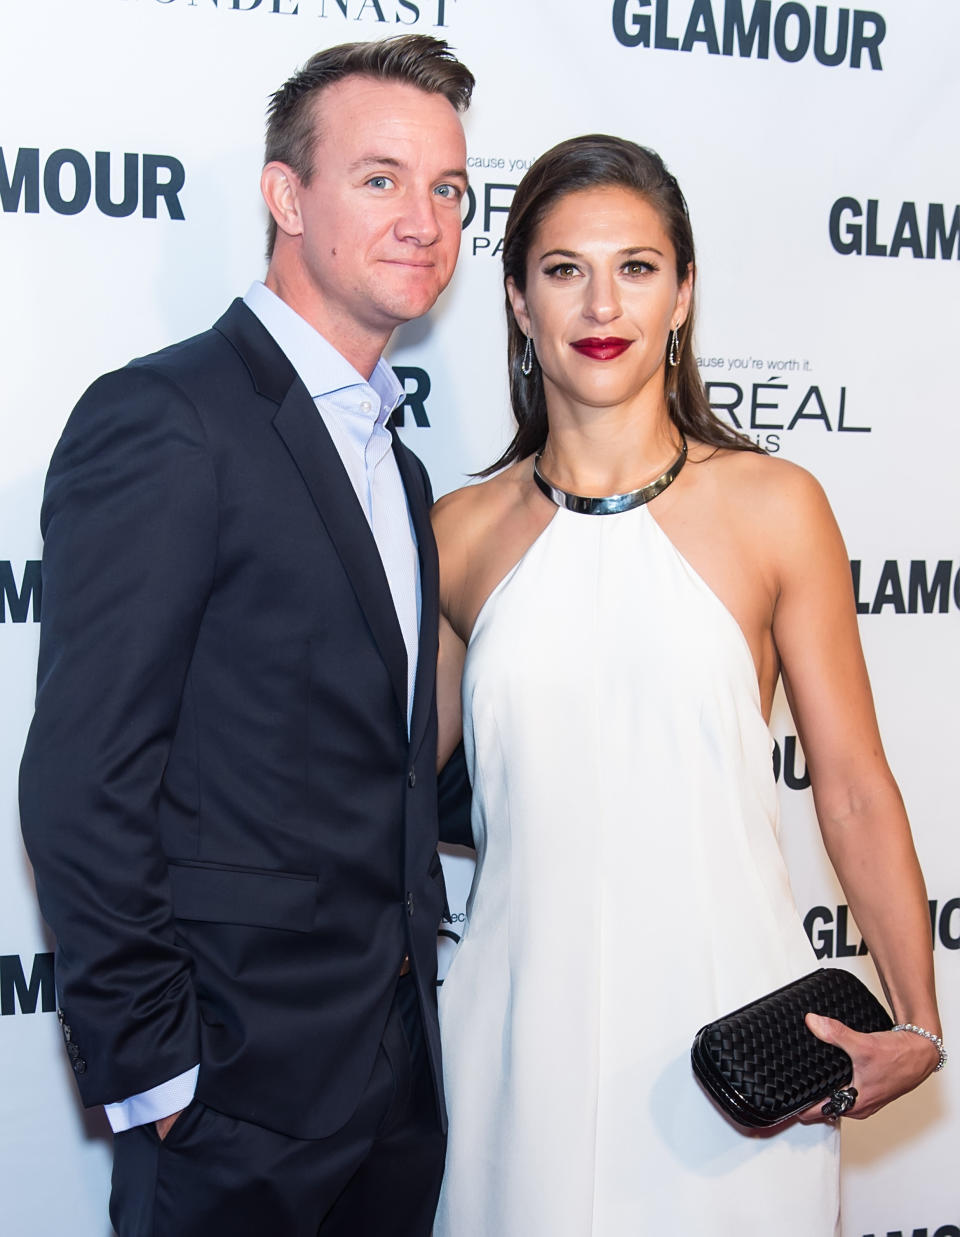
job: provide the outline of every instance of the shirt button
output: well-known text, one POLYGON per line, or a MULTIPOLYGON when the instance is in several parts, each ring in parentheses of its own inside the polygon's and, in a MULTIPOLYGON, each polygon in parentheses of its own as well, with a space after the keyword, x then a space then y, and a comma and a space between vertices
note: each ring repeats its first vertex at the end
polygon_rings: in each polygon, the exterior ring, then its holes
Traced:
POLYGON ((415 787, 416 783, 416 774, 414 769, 410 769, 408 776, 408 785, 411 789, 415 787))
POLYGON ((372 406, 369 400, 365 400, 360 403, 360 408, 362 412, 367 413, 371 411, 372 406))

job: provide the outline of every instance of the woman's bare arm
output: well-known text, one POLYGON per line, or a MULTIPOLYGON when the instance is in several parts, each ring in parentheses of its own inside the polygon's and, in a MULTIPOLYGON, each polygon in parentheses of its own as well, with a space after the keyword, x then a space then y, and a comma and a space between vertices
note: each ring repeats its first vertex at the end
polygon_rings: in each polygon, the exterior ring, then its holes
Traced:
POLYGON ((471 506, 469 490, 447 494, 433 505, 431 517, 438 548, 440 607, 439 648, 437 676, 438 740, 438 771, 444 767, 460 741, 462 735, 461 680, 466 648, 464 639, 457 628, 458 604, 463 594, 468 557, 467 550, 472 522, 470 518, 471 506))
POLYGON ((438 736, 437 771, 444 767, 462 737, 461 680, 465 654, 465 645, 451 625, 445 614, 441 613, 439 650, 437 678, 438 736))
MULTIPOLYGON (((776 527, 779 590, 772 625, 785 688, 805 754, 824 843, 858 925, 871 952, 896 1021, 914 1023, 940 1035, 934 984, 928 904, 904 806, 884 755, 860 643, 847 554, 830 508, 818 484, 800 469, 779 476, 776 527)), ((910 1033, 862 1036, 830 1020, 811 1019, 810 1030, 845 1049, 855 1063, 854 1082, 861 1094, 852 1115, 864 1117, 923 1080, 937 1064, 938 1052, 929 1041, 910 1033)))

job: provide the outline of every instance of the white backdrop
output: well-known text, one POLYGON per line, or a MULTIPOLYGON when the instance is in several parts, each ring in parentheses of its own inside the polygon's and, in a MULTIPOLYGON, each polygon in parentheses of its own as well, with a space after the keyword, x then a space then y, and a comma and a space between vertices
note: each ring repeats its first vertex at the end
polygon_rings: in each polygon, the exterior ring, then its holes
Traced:
MULTIPOLYGON (((960 326, 956 43, 960 40, 960 7, 940 0, 877 0, 879 10, 751 0, 215 0, 10 0, 0 19, 0 218, 4 375, 0 435, 0 1055, 3 1070, 0 1180, 5 1232, 24 1237, 68 1229, 80 1237, 105 1237, 110 1142, 101 1115, 80 1113, 52 1009, 49 950, 19 839, 15 776, 32 703, 38 626, 39 503, 47 461, 71 406, 96 374, 208 326, 262 271, 264 215, 257 192, 266 96, 317 48, 412 30, 445 35, 479 78, 467 126, 475 198, 456 279, 431 318, 400 332, 391 354, 425 401, 406 410, 404 438, 424 459, 440 494, 497 456, 509 432, 498 244, 513 187, 532 158, 559 139, 591 130, 623 134, 660 150, 686 190, 699 244, 701 316, 698 350, 714 402, 769 448, 812 469, 828 489, 854 562, 862 632, 889 755, 909 807, 934 909, 936 966, 948 1038, 960 1027, 960 864, 954 775, 960 656, 960 549, 955 478, 960 439, 953 359, 960 326)), ((960 1056, 942 1075, 868 1123, 847 1123, 844 1150, 844 1237, 960 1237, 960 1194, 954 1165, 960 1137, 960 1056)), ((798 902, 818 951, 876 982, 819 844, 803 760, 785 704, 778 702, 772 727, 782 758, 783 837, 798 902)), ((461 907, 470 873, 465 860, 447 861, 452 888, 461 907)))

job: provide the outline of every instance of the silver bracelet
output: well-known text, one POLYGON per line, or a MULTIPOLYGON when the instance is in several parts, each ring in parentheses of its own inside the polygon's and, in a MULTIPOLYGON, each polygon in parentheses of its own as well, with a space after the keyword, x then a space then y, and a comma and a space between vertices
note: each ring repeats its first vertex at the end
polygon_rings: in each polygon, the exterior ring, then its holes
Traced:
POLYGON ((896 1031, 907 1031, 921 1036, 931 1041, 937 1048, 939 1055, 939 1060, 934 1072, 942 1070, 949 1056, 944 1048, 942 1038, 917 1025, 908 1023, 895 1025, 891 1030, 896 1031))

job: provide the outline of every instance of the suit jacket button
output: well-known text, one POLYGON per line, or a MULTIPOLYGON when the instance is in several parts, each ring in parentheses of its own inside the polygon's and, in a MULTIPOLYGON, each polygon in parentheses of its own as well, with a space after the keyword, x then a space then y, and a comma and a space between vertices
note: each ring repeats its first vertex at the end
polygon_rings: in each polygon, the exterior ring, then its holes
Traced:
POLYGON ((408 915, 412 918, 415 912, 414 905, 414 897, 411 891, 406 891, 405 903, 408 915))
POLYGON ((78 1057, 73 1062, 73 1069, 78 1075, 86 1072, 87 1064, 83 1058, 78 1057))
POLYGON ((408 785, 411 789, 415 787, 416 781, 416 774, 415 770, 411 768, 408 774, 408 785))

